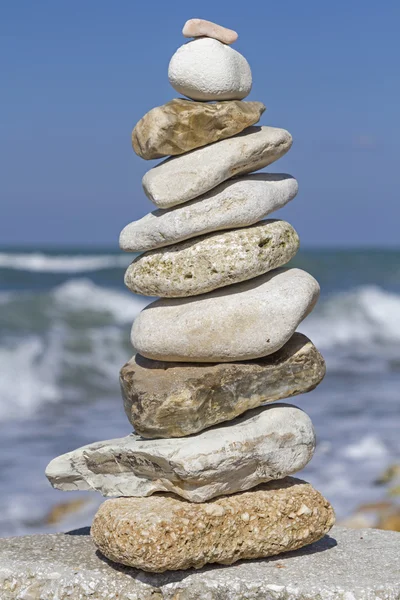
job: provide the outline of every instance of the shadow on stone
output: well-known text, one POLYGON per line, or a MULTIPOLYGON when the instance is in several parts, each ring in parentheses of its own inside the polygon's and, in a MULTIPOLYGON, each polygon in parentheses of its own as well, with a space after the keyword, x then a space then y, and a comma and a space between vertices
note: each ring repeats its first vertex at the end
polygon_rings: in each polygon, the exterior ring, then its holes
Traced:
MULTIPOLYGON (((161 586, 168 583, 177 583, 182 581, 194 574, 204 574, 213 571, 236 567, 241 565, 266 563, 278 561, 283 561, 288 558, 293 558, 305 555, 311 555, 322 552, 328 551, 337 546, 337 541, 328 535, 325 535, 322 539, 298 550, 277 555, 262 559, 238 561, 232 565, 221 565, 216 563, 207 565, 200 569, 192 569, 176 571, 166 571, 162 573, 157 573, 147 572, 110 561, 97 550, 96 555, 97 557, 115 570, 129 575, 134 579, 153 586, 161 586)), ((87 527, 68 534, 73 535, 86 535, 78 532, 91 531, 87 527)))
POLYGON ((76 536, 90 536, 90 527, 88 526, 89 527, 85 527, 73 530, 70 531, 65 533, 65 535, 76 536))

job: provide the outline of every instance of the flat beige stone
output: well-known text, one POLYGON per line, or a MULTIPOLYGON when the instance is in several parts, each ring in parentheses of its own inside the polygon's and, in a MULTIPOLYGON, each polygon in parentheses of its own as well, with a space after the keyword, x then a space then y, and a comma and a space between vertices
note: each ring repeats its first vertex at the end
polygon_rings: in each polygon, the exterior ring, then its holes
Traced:
POLYGON ((142 254, 133 261, 125 273, 125 284, 131 291, 143 295, 170 298, 187 297, 206 293, 222 287, 251 279, 288 263, 296 255, 300 243, 297 233, 288 222, 276 220, 267 220, 246 228, 214 233, 142 254))
POLYGON ((122 498, 109 500, 101 505, 94 519, 91 530, 92 539, 98 548, 109 560, 151 572, 158 572, 203 567, 206 563, 233 564, 239 560, 263 558, 299 549, 320 539, 331 529, 335 521, 334 511, 328 501, 308 483, 294 478, 287 479, 262 485, 250 491, 220 498, 203 504, 193 504, 172 496, 154 496, 150 499, 122 498))
POLYGON ((207 192, 226 180, 239 175, 262 169, 280 158, 289 150, 292 144, 292 137, 286 130, 270 127, 264 127, 252 126, 235 136, 195 150, 177 157, 167 159, 144 175, 142 182, 145 193, 154 204, 160 208, 167 208, 185 203, 207 192))
POLYGON ((206 20, 195 18, 187 21, 184 26, 182 32, 184 37, 190 38, 193 37, 201 37, 203 36, 216 39, 225 44, 233 44, 238 38, 237 32, 206 20))
POLYGON ((252 225, 284 206, 296 196, 298 189, 297 181, 288 174, 255 173, 224 182, 203 196, 182 205, 166 210, 158 209, 138 220, 128 224, 121 233, 119 242, 122 250, 130 252, 139 252, 166 246, 211 232, 252 225))
POLYGON ((222 424, 193 436, 169 439, 144 439, 134 434, 121 438, 94 443, 52 459, 46 470, 46 475, 53 487, 64 491, 87 490, 97 490, 105 496, 127 496, 144 497, 159 492, 172 492, 192 502, 204 502, 214 497, 249 489, 269 480, 276 480, 295 473, 304 468, 312 458, 315 448, 315 435, 311 420, 305 412, 294 406, 286 404, 275 404, 249 411, 228 424, 222 424))
POLYGON ((326 371, 324 359, 309 339, 300 333, 295 333, 291 339, 277 352, 267 357, 252 361, 229 363, 172 363, 147 359, 137 354, 121 369, 120 380, 126 415, 138 434, 146 438, 166 438, 186 436, 203 430, 224 421, 228 421, 245 412, 262 404, 286 398, 313 390, 322 380, 326 371))
POLYGON ((247 127, 257 123, 266 107, 260 102, 226 101, 209 104, 202 102, 197 102, 179 98, 171 101, 166 104, 152 109, 137 123, 132 133, 132 143, 134 151, 141 157, 147 160, 160 158, 171 155, 179 155, 197 148, 238 134, 247 127))
POLYGON ((229 362, 259 358, 276 352, 290 339, 300 323, 312 310, 319 296, 319 285, 311 275, 299 269, 278 269, 254 279, 191 298, 175 299, 161 299, 150 304, 139 314, 133 325, 131 337, 132 344, 141 355, 156 360, 184 362, 229 362))

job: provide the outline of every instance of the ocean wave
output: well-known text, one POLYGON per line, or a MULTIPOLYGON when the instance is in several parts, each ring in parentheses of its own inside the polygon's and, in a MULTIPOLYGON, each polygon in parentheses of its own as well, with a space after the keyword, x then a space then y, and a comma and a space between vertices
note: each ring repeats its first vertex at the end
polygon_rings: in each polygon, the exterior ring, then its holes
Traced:
POLYGON ((0 268, 17 270, 22 271, 51 273, 73 273, 88 272, 113 268, 122 268, 127 267, 131 260, 130 256, 122 255, 98 255, 94 256, 86 255, 53 255, 41 253, 0 253, 0 268))
POLYGON ((66 401, 96 400, 106 395, 118 393, 118 371, 133 353, 129 338, 130 326, 137 315, 150 300, 127 292, 105 288, 94 283, 89 279, 72 279, 50 291, 39 293, 3 293, 0 319, 0 419, 31 417, 42 405, 66 401))
POLYGON ((372 286, 363 286, 347 292, 336 294, 320 302, 315 310, 299 328, 307 335, 321 348, 337 348, 342 347, 363 349, 374 349, 384 346, 400 345, 400 295, 372 286))
POLYGON ((100 286, 88 279, 72 279, 57 287, 50 293, 56 302, 58 309, 62 309, 70 312, 88 312, 107 315, 113 319, 115 323, 121 324, 133 321, 137 315, 151 300, 141 296, 134 295, 128 292, 123 292, 113 289, 100 286))

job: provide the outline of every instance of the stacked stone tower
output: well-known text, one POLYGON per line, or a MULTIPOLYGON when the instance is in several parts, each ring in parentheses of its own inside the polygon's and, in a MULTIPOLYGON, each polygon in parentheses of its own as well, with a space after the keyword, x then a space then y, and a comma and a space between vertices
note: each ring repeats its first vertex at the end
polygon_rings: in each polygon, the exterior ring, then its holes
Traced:
POLYGON ((146 160, 172 156, 148 171, 142 180, 145 193, 159 209, 126 227, 121 234, 120 247, 127 252, 144 252, 133 261, 126 273, 125 284, 135 293, 160 297, 139 314, 132 328, 132 344, 138 353, 121 369, 121 383, 126 413, 136 433, 124 438, 95 443, 52 460, 46 472, 53 486, 65 490, 94 489, 111 498, 101 506, 93 522, 92 536, 101 553, 113 561, 155 572, 202 566, 207 563, 230 564, 240 559, 264 557, 299 548, 320 539, 334 523, 331 505, 309 484, 291 477, 312 459, 316 437, 309 416, 291 404, 267 404, 311 390, 324 378, 324 360, 310 340, 295 331, 299 324, 312 310, 319 296, 319 285, 311 275, 297 268, 282 268, 296 253, 300 243, 294 228, 283 220, 263 219, 295 198, 298 182, 288 174, 252 173, 273 163, 289 150, 293 140, 286 130, 256 125, 266 107, 259 102, 243 102, 252 87, 251 70, 245 58, 231 47, 238 34, 209 22, 195 19, 184 25, 184 36, 196 38, 179 48, 170 61, 169 78, 173 88, 190 100, 178 98, 148 112, 134 128, 132 139, 135 152, 146 160))

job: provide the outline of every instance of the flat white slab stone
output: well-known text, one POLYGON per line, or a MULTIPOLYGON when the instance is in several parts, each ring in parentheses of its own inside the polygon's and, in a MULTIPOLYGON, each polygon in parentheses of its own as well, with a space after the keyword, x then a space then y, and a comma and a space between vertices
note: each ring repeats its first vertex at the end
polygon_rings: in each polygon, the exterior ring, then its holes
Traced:
POLYGON ((271 213, 283 207, 296 196, 298 189, 298 182, 288 174, 255 173, 224 182, 209 192, 192 201, 170 209, 159 209, 128 225, 122 230, 119 241, 121 249, 128 252, 141 252, 166 246, 211 232, 252 225, 271 213))
POLYGON ((135 600, 262 600, 397 600, 400 596, 400 575, 399 571, 400 533, 370 529, 356 530, 334 527, 324 538, 300 550, 268 559, 241 562, 231 566, 208 566, 198 570, 168 572, 161 574, 152 574, 114 564, 102 558, 91 541, 88 528, 66 534, 40 535, 0 539, 0 597, 4 600, 52 600, 64 598, 71 600, 110 600, 116 598, 135 600))
POLYGON ((146 440, 134 434, 123 438, 94 443, 60 456, 52 460, 46 470, 46 475, 53 487, 66 491, 83 490, 96 490, 109 497, 122 496, 145 497, 157 492, 173 492, 190 502, 204 502, 217 496, 247 490, 264 482, 283 478, 299 471, 311 460, 315 449, 315 435, 311 421, 306 413, 289 404, 275 404, 250 411, 235 420, 204 431, 191 437, 166 439, 146 440))
POLYGON ((208 37, 203 37, 192 40, 180 47, 171 58, 168 70, 169 82, 177 92, 194 100, 208 101, 219 100, 242 100, 250 93, 252 85, 252 76, 250 67, 245 57, 229 46, 215 39, 208 37))
POLYGON ((183 362, 225 362, 247 360, 263 357, 279 350, 291 337, 300 323, 313 309, 319 296, 319 285, 311 275, 299 269, 277 269, 259 277, 191 298, 160 299, 150 304, 138 315, 132 327, 131 340, 134 347, 142 356, 156 360, 183 362))
POLYGON ((292 144, 292 137, 286 130, 272 127, 251 126, 238 135, 214 143, 173 158, 169 158, 147 172, 142 179, 143 189, 150 200, 159 208, 169 208, 189 201, 208 192, 227 179, 261 169, 265 167, 282 157, 290 148, 292 144))

